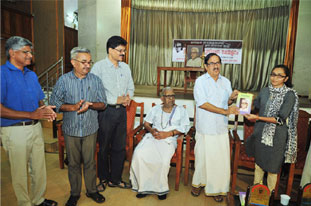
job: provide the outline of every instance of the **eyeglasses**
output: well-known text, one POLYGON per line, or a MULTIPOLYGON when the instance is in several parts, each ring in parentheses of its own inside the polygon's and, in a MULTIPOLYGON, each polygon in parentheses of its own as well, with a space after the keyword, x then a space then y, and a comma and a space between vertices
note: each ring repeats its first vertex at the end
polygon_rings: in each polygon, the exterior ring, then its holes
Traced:
POLYGON ((28 54, 34 55, 34 52, 26 50, 16 50, 14 51, 19 51, 25 54, 26 55, 30 55, 28 54))
POLYGON ((121 50, 117 49, 114 48, 114 50, 118 51, 120 53, 126 53, 128 51, 124 50, 119 49, 121 50))
POLYGON ((163 95, 163 97, 168 98, 175 98, 175 95, 163 95))
POLYGON ((213 66, 222 64, 219 62, 209 62, 211 63, 207 63, 207 65, 213 66))
POLYGON ((88 64, 91 66, 92 66, 94 62, 92 61, 89 62, 85 61, 81 61, 76 59, 72 59, 74 60, 81 63, 85 65, 88 64))
POLYGON ((281 79, 287 77, 279 74, 271 73, 270 75, 271 77, 275 77, 279 79, 281 79))

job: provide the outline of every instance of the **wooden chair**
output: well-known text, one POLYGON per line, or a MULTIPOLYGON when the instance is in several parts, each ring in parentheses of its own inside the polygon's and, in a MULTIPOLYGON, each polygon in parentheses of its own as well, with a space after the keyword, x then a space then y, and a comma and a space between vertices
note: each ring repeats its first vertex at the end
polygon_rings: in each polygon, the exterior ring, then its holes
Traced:
POLYGON ((134 149, 134 137, 143 127, 144 104, 143 102, 141 103, 137 103, 136 101, 132 100, 129 106, 126 107, 127 117, 127 128, 126 147, 126 158, 129 162, 131 164, 132 157, 134 149), (137 108, 139 108, 140 106, 139 115, 139 124, 138 126, 134 128, 135 124, 135 119, 137 112, 137 108))
POLYGON ((311 129, 311 124, 309 123, 310 117, 311 119, 311 114, 308 113, 302 110, 299 110, 299 115, 297 127, 298 142, 297 145, 297 159, 296 163, 292 164, 290 164, 290 168, 288 178, 286 190, 286 194, 290 196, 293 183, 294 175, 299 174, 297 175, 301 175, 302 173, 306 158, 307 155, 306 146, 309 142, 307 141, 310 141, 310 132, 308 135, 308 129, 311 129))
MULTIPOLYGON (((183 155, 183 142, 184 136, 182 133, 177 139, 177 147, 174 154, 171 159, 171 164, 175 164, 176 165, 176 169, 175 186, 175 190, 178 191, 179 189, 180 177, 182 169, 183 155)), ((145 129, 144 129, 140 131, 135 137, 134 145, 137 145, 142 139, 145 134, 149 132, 145 129)), ((155 103, 152 103, 152 106, 155 106, 155 103)))
POLYGON ((192 82, 196 82, 195 81, 197 77, 197 72, 192 71, 188 72, 185 71, 184 74, 184 93, 188 92, 187 91, 187 84, 192 82))
MULTIPOLYGON (((231 188, 231 192, 234 193, 236 185, 236 181, 237 177, 238 167, 245 167, 251 169, 255 169, 255 160, 253 157, 249 157, 246 153, 245 148, 245 146, 240 139, 238 135, 236 130, 233 130, 234 144, 234 157, 233 164, 232 177, 231 188)), ((252 122, 244 118, 244 125, 243 123, 244 131, 244 141, 253 133, 254 127, 255 122, 252 122)), ((275 196, 277 195, 278 191, 278 187, 280 179, 280 175, 281 173, 280 171, 277 177, 277 181, 275 191, 275 196)))
POLYGON ((297 199, 297 206, 304 206, 311 205, 311 183, 307 183, 309 184, 304 185, 303 189, 301 186, 299 189, 297 199))
MULTIPOLYGON (((195 131, 196 133, 195 127, 195 123, 196 107, 194 110, 194 120, 193 125, 190 129, 186 136, 186 147, 185 160, 185 164, 184 181, 184 185, 186 186, 188 185, 189 171, 190 163, 192 163, 192 169, 195 159, 194 151, 195 143, 195 131)), ((229 132, 230 150, 230 158, 232 155, 234 141, 230 132, 229 132)))
POLYGON ((252 186, 248 186, 246 194, 245 202, 245 206, 258 205, 269 206, 273 206, 274 202, 274 191, 273 189, 271 193, 269 189, 267 186, 260 184, 256 184, 252 186))
MULTIPOLYGON (((127 127, 126 148, 126 159, 131 163, 132 156, 133 152, 133 146, 134 136, 137 132, 143 128, 143 121, 144 107, 144 103, 138 103, 133 100, 132 100, 130 104, 126 109, 127 113, 127 127), (138 107, 140 107, 140 124, 135 128, 134 129, 135 123, 135 119, 137 108, 138 107)), ((59 159, 59 164, 61 169, 65 168, 64 167, 64 153, 65 143, 62 128, 62 122, 61 122, 55 126, 57 126, 58 141, 59 159)), ((99 150, 99 146, 97 142, 96 148, 95 159, 97 165, 97 154, 99 150)))

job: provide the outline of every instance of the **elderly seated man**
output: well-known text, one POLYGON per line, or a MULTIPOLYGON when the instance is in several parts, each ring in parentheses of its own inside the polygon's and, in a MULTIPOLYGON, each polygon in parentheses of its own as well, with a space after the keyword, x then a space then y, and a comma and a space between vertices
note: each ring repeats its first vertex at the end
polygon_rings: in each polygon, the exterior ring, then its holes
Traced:
POLYGON ((163 103, 152 108, 145 118, 144 127, 150 132, 145 135, 134 151, 130 173, 130 178, 132 185, 132 189, 137 192, 136 198, 142 198, 149 194, 156 194, 160 200, 165 200, 168 192, 169 192, 168 181, 168 174, 170 166, 170 161, 174 153, 177 146, 177 138, 180 134, 185 133, 189 130, 190 124, 188 115, 186 109, 182 106, 175 105, 175 95, 173 89, 167 87, 162 90, 161 99, 163 103))

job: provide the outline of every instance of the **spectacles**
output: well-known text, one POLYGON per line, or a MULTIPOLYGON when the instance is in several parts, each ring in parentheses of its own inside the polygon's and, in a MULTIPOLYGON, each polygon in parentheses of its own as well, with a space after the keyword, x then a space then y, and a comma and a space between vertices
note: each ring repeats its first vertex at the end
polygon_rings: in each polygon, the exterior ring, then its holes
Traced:
POLYGON ((287 77, 279 74, 271 73, 270 75, 271 77, 275 77, 279 79, 287 77))
POLYGON ((207 65, 213 66, 222 64, 219 62, 209 62, 211 63, 207 63, 207 65))
POLYGON ((81 61, 76 59, 72 59, 74 60, 81 63, 85 65, 88 64, 91 66, 92 66, 94 62, 92 61, 89 62, 85 61, 81 61))
POLYGON ((126 53, 128 51, 124 50, 119 49, 121 50, 117 49, 114 48, 114 50, 118 51, 120 53, 126 53))
POLYGON ((175 95, 163 95, 163 97, 168 98, 175 98, 175 95))
POLYGON ((19 51, 25 54, 26 55, 30 55, 28 54, 34 55, 34 52, 26 50, 16 50, 14 51, 19 51))

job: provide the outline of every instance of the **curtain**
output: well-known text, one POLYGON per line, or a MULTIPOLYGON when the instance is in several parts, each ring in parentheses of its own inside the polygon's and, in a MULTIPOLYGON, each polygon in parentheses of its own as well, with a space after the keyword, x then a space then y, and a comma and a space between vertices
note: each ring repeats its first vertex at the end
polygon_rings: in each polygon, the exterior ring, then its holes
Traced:
MULTIPOLYGON (((171 66, 183 67, 184 63, 172 63, 172 55, 173 39, 211 39, 234 40, 243 40, 242 59, 242 65, 223 64, 221 74, 231 80, 232 86, 235 89, 251 91, 257 91, 268 84, 270 71, 275 64, 283 63, 284 59, 290 0, 278 1, 272 1, 264 0, 260 1, 248 0, 167 0, 155 0, 151 1, 145 0, 132 0, 132 10, 129 64, 133 72, 133 77, 135 84, 152 85, 156 85, 156 78, 157 66, 162 66, 173 67, 171 66)), ((168 73, 168 84, 171 86, 182 86, 183 82, 183 72, 168 73)))
MULTIPOLYGON (((123 37, 128 43, 126 47, 126 51, 129 51, 130 34, 131 14, 131 0, 122 0, 121 3, 121 37, 123 37)), ((128 57, 126 54, 124 61, 127 63, 128 63, 128 57)))
POLYGON ((286 48, 286 53, 284 63, 286 65, 289 67, 291 74, 291 78, 293 73, 294 57, 295 47, 297 30, 298 22, 298 16, 299 4, 299 0, 293 0, 290 12, 289 24, 288 29, 287 39, 286 48))

